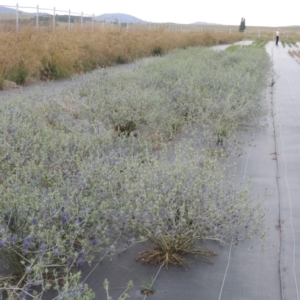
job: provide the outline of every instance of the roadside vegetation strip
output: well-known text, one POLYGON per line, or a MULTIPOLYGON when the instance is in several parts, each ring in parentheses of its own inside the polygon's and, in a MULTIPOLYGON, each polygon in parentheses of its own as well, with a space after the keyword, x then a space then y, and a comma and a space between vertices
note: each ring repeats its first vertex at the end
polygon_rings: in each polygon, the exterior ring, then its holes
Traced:
POLYGON ((161 55, 168 52, 173 49, 191 46, 210 46, 220 44, 229 44, 242 39, 241 34, 217 33, 184 32, 179 33, 162 30, 155 30, 151 31, 139 29, 132 31, 105 28, 101 30, 87 30, 89 29, 67 31, 63 30, 57 30, 54 32, 37 32, 33 29, 27 28, 17 33, 11 32, 8 33, 0 32, 0 51, 1 55, 0 66, 0 90, 9 84, 4 84, 4 80, 19 84, 23 84, 41 79, 46 80, 65 78, 78 73, 88 72, 97 68, 130 62, 143 57, 161 55))
POLYGON ((165 266, 169 264, 188 265, 183 255, 189 253, 201 255, 210 260, 215 253, 198 242, 209 240, 227 244, 232 240, 237 243, 246 238, 264 238, 265 231, 261 224, 265 213, 262 203, 252 201, 250 187, 238 188, 233 186, 230 176, 225 175, 228 166, 224 161, 220 164, 219 158, 236 149, 235 136, 239 126, 251 123, 263 113, 263 92, 267 84, 271 61, 263 48, 243 47, 235 51, 218 52, 205 48, 196 47, 176 51, 145 65, 137 64, 135 70, 121 73, 99 70, 82 76, 82 82, 74 89, 72 85, 56 95, 48 97, 36 96, 8 101, 0 110, 2 125, 0 129, 0 197, 0 252, 12 273, 2 275, 1 286, 17 298, 32 293, 32 287, 40 286, 43 292, 35 299, 42 299, 42 294, 52 286, 64 297, 93 299, 93 292, 86 286, 80 285, 80 265, 91 263, 96 252, 112 255, 117 251, 122 251, 141 241, 148 240, 155 244, 156 249, 147 249, 136 257, 143 263, 160 264, 165 266))

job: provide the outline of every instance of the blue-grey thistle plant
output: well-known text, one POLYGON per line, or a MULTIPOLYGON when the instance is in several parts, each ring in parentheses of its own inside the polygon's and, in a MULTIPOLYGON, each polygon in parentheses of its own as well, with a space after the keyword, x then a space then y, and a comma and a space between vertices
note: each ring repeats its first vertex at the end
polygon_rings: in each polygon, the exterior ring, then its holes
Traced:
MULTIPOLYGON (((213 238, 221 242, 233 238, 235 243, 246 236, 260 234, 259 222, 255 222, 255 215, 263 216, 258 207, 253 216, 247 215, 248 211, 233 197, 223 195, 223 188, 230 190, 229 184, 222 187, 222 170, 213 175, 214 167, 223 168, 222 163, 216 162, 215 153, 211 156, 209 152, 219 151, 223 154, 234 146, 232 135, 239 122, 246 123, 248 117, 259 115, 259 101, 267 68, 268 56, 262 51, 242 49, 243 53, 228 54, 224 53, 217 54, 207 49, 191 49, 167 57, 164 64, 156 62, 135 72, 102 76, 90 74, 84 85, 90 96, 83 99, 78 96, 78 88, 69 87, 61 94, 42 96, 37 106, 36 96, 9 103, 0 112, 1 123, 0 138, 6 140, 1 145, 6 156, 0 165, 0 173, 5 174, 1 179, 4 193, 13 197, 3 197, 0 213, 1 227, 0 250, 5 251, 12 247, 28 260, 35 262, 27 276, 25 285, 40 285, 47 278, 45 266, 50 263, 61 267, 46 270, 68 280, 71 266, 90 261, 96 251, 114 253, 113 243, 119 239, 126 249, 138 241, 148 239, 163 249, 165 241, 173 250, 187 244, 194 251, 195 244, 186 242, 190 239, 204 241, 214 234, 213 238), (66 98, 72 98, 76 107, 81 100, 84 105, 80 108, 87 124, 83 126, 76 126, 84 120, 71 120, 64 104, 66 98), (144 131, 140 136, 120 135, 109 129, 124 125, 134 121, 139 130, 144 131), (174 138, 177 130, 182 130, 182 143, 174 139, 171 146, 170 140, 174 138), (186 132, 196 141, 190 142, 184 138, 186 132), (103 124, 105 132, 99 133, 98 124, 103 124), (243 76, 246 69, 250 71, 246 81, 243 76), (216 137, 222 138, 222 145, 217 145, 216 137), (77 257, 74 251, 82 251, 77 257), (42 174, 46 182, 41 182, 42 174), (225 65, 227 73, 222 72, 225 65), (160 150, 154 146, 159 143, 160 150)), ((250 199, 242 195, 245 204, 250 199)), ((19 269, 24 272, 23 266, 19 269)))

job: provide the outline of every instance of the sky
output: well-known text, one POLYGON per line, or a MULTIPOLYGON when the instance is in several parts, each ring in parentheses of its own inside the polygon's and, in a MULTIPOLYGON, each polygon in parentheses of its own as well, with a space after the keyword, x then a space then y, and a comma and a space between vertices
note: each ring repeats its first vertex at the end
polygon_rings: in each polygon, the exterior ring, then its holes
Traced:
MULTIPOLYGON (((299 4, 299 0, 272 1, 268 0, 205 0, 207 1, 186 0, 182 1, 178 0, 112 0, 86 0, 82 1, 60 0, 54 0, 50 1, 42 0, 26 0, 18 2, 19 7, 36 7, 52 9, 69 11, 79 13, 100 15, 106 13, 123 13, 128 14, 149 22, 171 22, 184 24, 188 24, 200 21, 225 25, 239 25, 242 17, 246 19, 246 26, 269 26, 274 27, 294 25, 300 25, 300 17, 299 10, 296 9, 296 4, 299 4)), ((1 0, 1 5, 15 6, 17 0, 1 0)))

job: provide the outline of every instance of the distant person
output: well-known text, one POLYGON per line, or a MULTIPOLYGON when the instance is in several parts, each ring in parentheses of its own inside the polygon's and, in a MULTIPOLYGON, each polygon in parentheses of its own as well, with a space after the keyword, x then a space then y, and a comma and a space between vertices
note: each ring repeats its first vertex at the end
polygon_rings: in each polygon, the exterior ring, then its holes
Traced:
POLYGON ((280 29, 277 29, 276 34, 276 46, 278 46, 279 39, 280 33, 280 29))

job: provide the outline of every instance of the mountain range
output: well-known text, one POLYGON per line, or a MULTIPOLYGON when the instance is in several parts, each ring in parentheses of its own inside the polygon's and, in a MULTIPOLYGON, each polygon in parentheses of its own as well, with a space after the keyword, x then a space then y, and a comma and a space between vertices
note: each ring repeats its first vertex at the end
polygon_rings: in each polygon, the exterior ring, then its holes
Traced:
MULTIPOLYGON (((122 13, 108 13, 100 15, 94 17, 94 20, 98 22, 113 23, 123 23, 140 24, 144 24, 148 23, 148 22, 131 15, 126 14, 122 13)), ((0 15, 3 14, 16 14, 16 9, 10 8, 4 6, 0 6, 0 15)), ((202 22, 197 22, 192 24, 205 25, 212 25, 212 23, 202 22)), ((36 15, 36 13, 30 13, 19 10, 19 13, 24 14, 32 15, 36 15)), ((43 15, 47 15, 48 14, 42 13, 43 15)))
POLYGON ((0 14, 14 14, 16 13, 16 9, 14 9, 6 7, 0 6, 0 14))
MULTIPOLYGON (((6 14, 15 15, 16 13, 16 9, 6 7, 2 6, 0 6, 0 15, 2 14, 6 14)), ((18 10, 19 14, 34 15, 35 17, 36 13, 37 12, 31 12, 33 13, 27 12, 25 12, 21 10, 18 10)), ((49 15, 51 14, 45 13, 39 13, 39 15, 49 15)))
POLYGON ((143 24, 147 23, 147 22, 140 19, 131 15, 120 13, 107 13, 95 17, 94 20, 99 22, 114 23, 135 23, 143 24))

